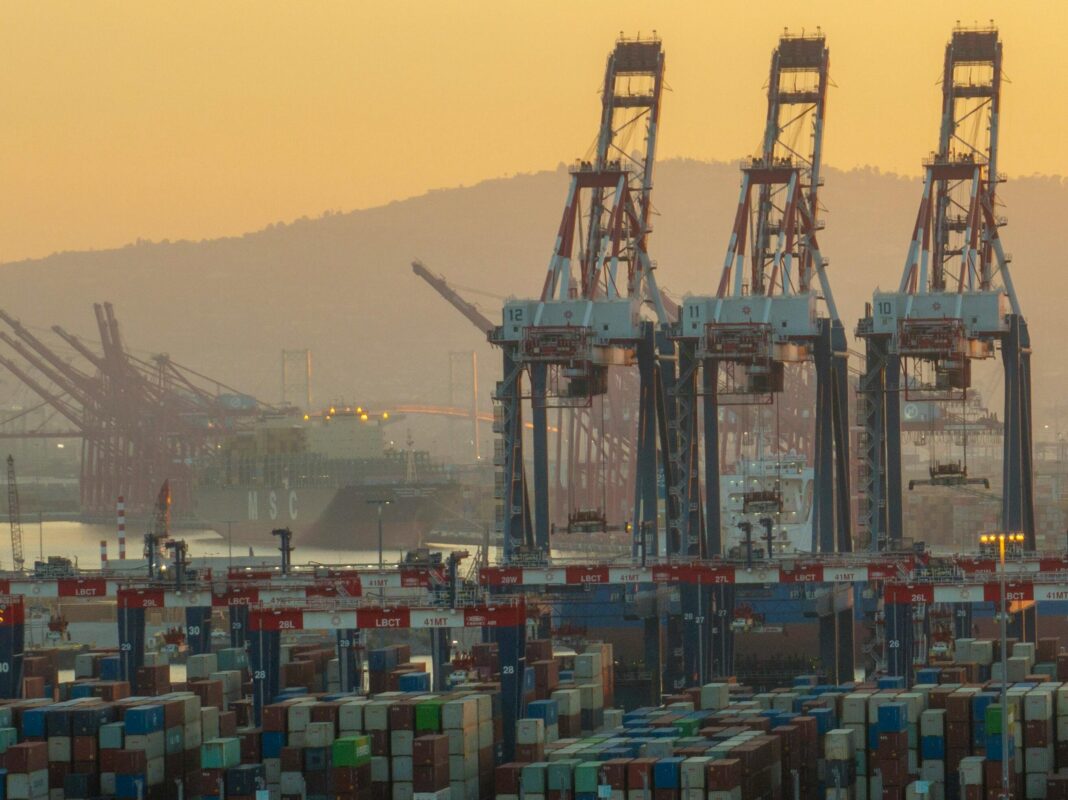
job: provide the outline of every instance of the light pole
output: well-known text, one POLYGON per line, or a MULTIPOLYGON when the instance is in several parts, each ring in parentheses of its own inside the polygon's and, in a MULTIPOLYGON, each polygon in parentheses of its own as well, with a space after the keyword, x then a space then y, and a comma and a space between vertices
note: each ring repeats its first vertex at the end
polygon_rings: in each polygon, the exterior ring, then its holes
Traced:
POLYGON ((1000 657, 1002 677, 1000 682, 1001 768, 1002 797, 1007 799, 1010 795, 1009 751, 1007 685, 1008 680, 1007 669, 1007 625, 1008 613, 1006 599, 1006 543, 1020 544, 1024 543, 1024 535, 1020 533, 999 533, 980 536, 980 544, 990 546, 997 544, 998 550, 999 569, 1000 657))
POLYGON ((227 527, 228 549, 228 568, 232 568, 233 564, 232 561, 233 557, 232 548, 232 520, 226 520, 227 527))
MULTIPOLYGON (((381 582, 384 566, 383 553, 383 507, 391 503, 390 499, 371 499, 366 501, 369 504, 377 505, 378 545, 378 565, 380 574, 379 577, 381 582)), ((380 603, 384 595, 384 589, 380 584, 380 603)))

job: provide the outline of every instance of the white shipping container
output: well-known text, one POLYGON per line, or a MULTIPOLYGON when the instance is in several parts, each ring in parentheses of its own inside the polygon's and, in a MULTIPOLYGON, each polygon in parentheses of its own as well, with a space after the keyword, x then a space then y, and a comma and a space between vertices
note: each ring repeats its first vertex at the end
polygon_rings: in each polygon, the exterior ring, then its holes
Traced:
POLYGON ((1006 661, 1007 669, 1007 679, 1013 682, 1020 682, 1025 680, 1030 671, 1031 664, 1028 659, 1021 657, 1011 657, 1006 661))
POLYGON ((993 656, 994 652, 993 640, 975 640, 972 645, 971 650, 971 661, 986 666, 991 666, 994 660, 993 656))
POLYGON ((293 704, 289 706, 287 710, 287 731, 292 732, 305 731, 311 720, 311 707, 309 703, 302 703, 293 704))
POLYGON ((148 759, 146 766, 146 773, 147 781, 150 786, 155 786, 163 783, 165 774, 165 760, 162 755, 158 757, 148 759))
POLYGON ((6 797, 12 800, 34 800, 35 798, 48 797, 49 787, 48 770, 44 769, 31 773, 8 773, 7 778, 7 790, 6 797))
POLYGON ((602 676, 602 659, 600 653, 583 653, 575 656, 575 667, 574 671, 576 679, 586 680, 595 679, 599 680, 602 676))
POLYGON ((478 712, 477 701, 472 697, 466 697, 461 699, 450 701, 443 704, 441 708, 442 725, 443 729, 464 729, 476 724, 478 720, 478 712))
POLYGON ((897 697, 897 701, 906 703, 907 707, 907 722, 910 724, 918 724, 920 716, 926 705, 925 698, 922 694, 913 691, 900 693, 897 697))
POLYGON ((1025 797, 1028 800, 1044 800, 1047 796, 1047 774, 1033 773, 1028 772, 1026 776, 1025 783, 1025 797))
POLYGON ((467 755, 449 756, 449 772, 450 780, 454 780, 458 781, 476 778, 478 774, 478 753, 473 753, 467 755))
POLYGON ((393 756, 390 760, 390 773, 393 781, 409 782, 413 780, 413 772, 414 764, 411 756, 393 756))
POLYGON ((186 666, 187 680, 199 680, 208 679, 214 673, 218 671, 218 658, 216 653, 205 653, 188 656, 186 666))
POLYGON ((1031 773, 1038 773, 1049 774, 1056 771, 1055 760, 1055 749, 1053 745, 1049 745, 1045 747, 1031 747, 1025 748, 1024 761, 1026 772, 1031 773))
POLYGON ((411 782, 395 782, 392 783, 392 800, 414 800, 413 795, 413 786, 411 782))
POLYGON ((354 732, 362 732, 364 723, 363 710, 367 701, 363 700, 358 700, 345 703, 340 706, 338 722, 340 730, 345 733, 354 732))
POLYGON ((210 706, 208 707, 202 707, 200 711, 201 733, 203 740, 219 738, 219 718, 220 710, 216 707, 210 706))
POLYGON ((280 782, 281 793, 289 795, 302 795, 304 790, 304 778, 301 772, 286 771, 281 773, 280 782))
POLYGON ((409 730, 390 730, 390 754, 396 756, 411 756, 413 752, 414 732, 409 730))
POLYGON ((521 718, 517 722, 517 744, 539 744, 545 741, 544 721, 540 719, 521 718))
POLYGON ((962 759, 959 768, 962 785, 983 786, 983 765, 984 759, 979 756, 970 756, 962 759))
POLYGON ((851 692, 842 698, 842 721, 852 725, 867 725, 867 703, 868 699, 871 695, 867 692, 851 692))
POLYGON ((382 756, 372 756, 371 761, 371 780, 375 782, 389 782, 391 774, 390 769, 390 758, 382 756))
POLYGON ((478 744, 479 749, 486 748, 494 744, 494 727, 492 721, 484 721, 479 723, 478 730, 478 735, 479 739, 478 744))
POLYGON ((94 677, 94 668, 97 657, 95 654, 87 653, 80 653, 75 655, 74 666, 74 676, 76 679, 83 678, 90 678, 94 677))
POLYGON ((335 738, 335 727, 333 722, 309 722, 305 730, 305 742, 307 747, 326 747, 331 746, 335 738))
POLYGON ((558 708, 558 712, 560 716, 570 716, 581 713, 581 699, 580 692, 576 689, 555 690, 550 697, 557 702, 558 708))
POLYGON ((829 730, 824 737, 825 757, 830 760, 844 761, 853 759, 856 748, 852 730, 845 728, 829 730))
MULTIPOLYGON (((740 785, 727 790, 716 790, 708 792, 707 800, 742 800, 742 791, 740 785)), ((647 792, 639 792, 641 796, 637 800, 647 800, 647 792)), ((632 796, 629 800, 635 800, 632 796)), ((631 792, 632 795, 636 793, 631 792)))
POLYGON ((700 790, 703 794, 705 785, 705 773, 707 764, 712 760, 710 757, 690 757, 683 761, 680 767, 680 774, 681 788, 684 790, 700 790))
POLYGON ((591 682, 579 685, 578 689, 580 693, 581 704, 582 710, 594 710, 603 708, 603 688, 601 682, 591 682))
POLYGON ((922 712, 920 719, 920 735, 924 737, 943 737, 945 733, 946 712, 945 709, 929 709, 922 712))
POLYGON ((972 638, 957 638, 954 643, 954 661, 957 663, 970 663, 973 661, 971 649, 972 645, 976 640, 972 638))
POLYGON ((364 729, 368 731, 377 730, 389 730, 389 711, 390 701, 372 701, 365 704, 363 715, 364 729))
POLYGON ((1024 698, 1024 719, 1027 721, 1046 721, 1052 718, 1054 713, 1054 699, 1048 692, 1038 691, 1029 691, 1024 698))
POLYGON ((928 759, 924 760, 920 768, 920 779, 930 782, 945 782, 945 761, 940 759, 928 759))
POLYGON ((71 737, 61 736, 51 736, 47 738, 48 762, 56 762, 71 763, 71 758, 72 746, 71 737))
POLYGON ((462 755, 469 752, 477 752, 479 748, 479 734, 477 724, 463 729, 451 729, 443 731, 449 740, 449 755, 462 755))
POLYGON ((799 696, 797 692, 783 692, 781 693, 776 693, 773 702, 773 709, 786 712, 792 712, 795 699, 799 696))
POLYGON ((725 708, 729 703, 729 685, 725 683, 717 683, 704 684, 701 688, 700 701, 702 710, 719 710, 725 708))

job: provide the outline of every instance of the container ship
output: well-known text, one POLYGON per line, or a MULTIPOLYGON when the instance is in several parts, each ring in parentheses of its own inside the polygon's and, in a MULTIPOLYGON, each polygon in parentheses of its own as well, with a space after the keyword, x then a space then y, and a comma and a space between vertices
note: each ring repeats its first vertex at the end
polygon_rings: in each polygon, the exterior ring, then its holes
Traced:
POLYGON ((410 439, 400 448, 388 439, 389 412, 372 414, 359 407, 334 407, 317 414, 264 416, 251 429, 240 432, 221 443, 216 453, 196 470, 192 500, 196 521, 241 544, 264 544, 273 528, 290 528, 296 544, 357 550, 377 548, 380 511, 384 540, 390 548, 422 547, 428 533, 438 525, 447 527, 475 516, 473 489, 464 487, 474 479, 461 469, 434 462, 427 452, 414 450, 410 439))

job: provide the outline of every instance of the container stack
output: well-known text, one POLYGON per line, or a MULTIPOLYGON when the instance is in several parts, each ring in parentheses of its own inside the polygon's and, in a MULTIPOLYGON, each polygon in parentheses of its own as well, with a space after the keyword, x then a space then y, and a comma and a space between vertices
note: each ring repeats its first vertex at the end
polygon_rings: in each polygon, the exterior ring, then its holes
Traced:
POLYGON ((420 664, 412 663, 410 647, 406 645, 394 645, 369 651, 368 656, 369 680, 369 690, 371 694, 377 694, 401 690, 400 680, 403 675, 415 672, 424 672, 425 668, 420 664))

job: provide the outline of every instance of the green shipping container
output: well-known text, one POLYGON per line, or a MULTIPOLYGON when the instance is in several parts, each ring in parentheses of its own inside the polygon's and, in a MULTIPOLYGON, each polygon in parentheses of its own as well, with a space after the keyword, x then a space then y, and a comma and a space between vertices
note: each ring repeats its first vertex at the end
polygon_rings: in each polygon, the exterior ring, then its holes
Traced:
POLYGON ((575 793, 596 793, 599 780, 599 772, 603 765, 602 762, 592 761, 579 763, 575 768, 574 777, 575 793))
POLYGON ((370 762, 371 756, 370 738, 364 735, 343 737, 333 741, 332 754, 333 765, 339 767, 352 767, 361 766, 370 762))
POLYGON ((18 743, 18 732, 16 728, 10 727, 0 728, 0 753, 6 752, 9 747, 18 743))
POLYGON ((548 764, 544 762, 535 762, 523 766, 521 772, 521 787, 524 795, 536 794, 544 795, 546 788, 546 776, 548 764))
POLYGON ((547 787, 549 791, 566 792, 570 792, 572 788, 572 774, 575 767, 582 762, 577 759, 566 759, 550 763, 547 772, 547 787))
POLYGON ((441 731, 441 708, 443 701, 439 699, 434 699, 421 702, 416 705, 415 720, 416 734, 425 732, 436 733, 441 731))
POLYGON ((240 740, 236 738, 218 738, 205 741, 201 747, 201 763, 203 769, 224 769, 236 766, 240 763, 240 740))

